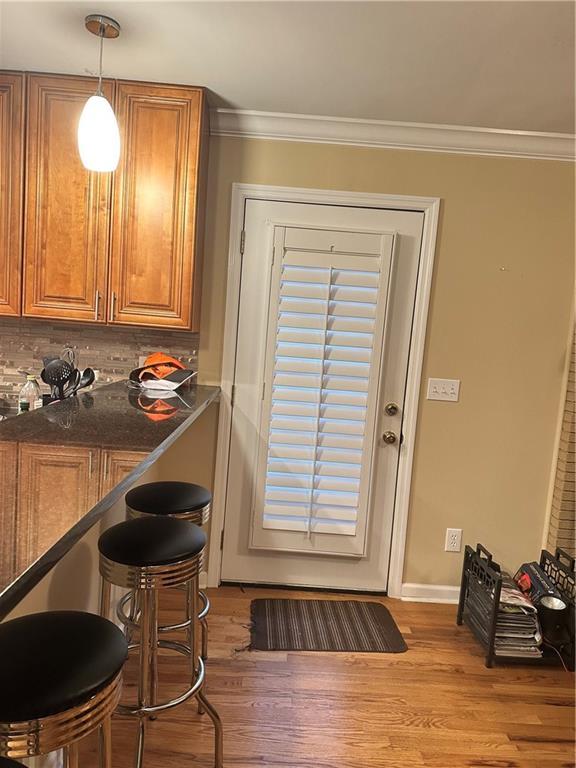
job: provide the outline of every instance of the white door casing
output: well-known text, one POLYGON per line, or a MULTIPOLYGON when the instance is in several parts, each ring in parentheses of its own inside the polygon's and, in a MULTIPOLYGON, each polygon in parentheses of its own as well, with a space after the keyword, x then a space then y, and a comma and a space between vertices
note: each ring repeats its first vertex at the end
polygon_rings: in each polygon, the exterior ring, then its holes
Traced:
MULTIPOLYGON (((247 341, 241 333, 238 337, 240 271, 239 246, 245 208, 259 206, 254 200, 275 200, 260 223, 260 232, 246 219, 246 259, 250 260, 257 239, 283 237, 329 227, 346 237, 346 232, 399 233, 396 252, 401 268, 392 270, 390 283, 393 338, 386 342, 382 372, 396 370, 396 376, 383 376, 378 409, 375 453, 398 468, 398 484, 383 483, 383 469, 376 473, 372 491, 391 511, 396 493, 395 527, 388 593, 399 595, 418 392, 431 273, 435 230, 439 204, 438 200, 361 195, 320 191, 234 186, 220 428, 216 475, 209 583, 218 584, 221 557, 218 532, 222 529, 224 487, 234 500, 240 487, 233 484, 238 462, 228 470, 230 450, 234 454, 235 429, 231 430, 230 407, 231 385, 235 379, 235 423, 244 416, 242 405, 258 394, 258 412, 247 415, 257 431, 263 431, 271 413, 271 386, 262 399, 266 340, 275 345, 276 312, 269 312, 268 295, 280 281, 272 276, 273 264, 261 262, 255 276, 261 285, 252 285, 260 299, 244 307, 257 333, 247 341), (407 383, 402 446, 384 446, 378 437, 383 429, 392 429, 399 434, 402 414, 395 418, 382 415, 384 402, 401 399, 407 383), (418 283, 414 314, 398 324, 400 304, 406 305, 406 289, 411 287, 412 299, 418 283), (392 365, 402 344, 406 349, 406 359, 399 367, 392 365), (280 200, 292 200, 313 205, 278 205, 280 200), (411 334, 412 341, 409 365, 407 351, 411 334), (236 355, 236 336, 240 345, 236 355)), ((223 578, 229 580, 288 583, 356 589, 385 589, 392 518, 391 512, 385 520, 371 520, 367 536, 350 537, 328 531, 327 538, 340 541, 357 538, 347 558, 325 556, 295 554, 299 552, 314 551, 314 547, 266 541, 267 534, 277 535, 274 526, 261 526, 262 520, 230 517, 227 524, 223 578), (278 568, 277 554, 265 550, 276 546, 293 551, 278 568), (236 564, 232 552, 240 546, 244 551, 236 564), (348 576, 338 580, 338 573, 346 570, 346 561, 350 566, 348 576)), ((253 472, 253 446, 235 446, 243 460, 239 475, 245 479, 253 472)), ((255 440, 262 468, 268 461, 267 440, 255 440)), ((246 268, 242 275, 242 291, 249 290, 246 268)), ((304 542, 321 538, 305 530, 304 542)), ((378 294, 386 296, 387 279, 384 273, 384 291, 380 282, 378 294)), ((291 403, 289 409, 301 409, 302 403, 291 403)), ((252 497, 248 506, 259 508, 252 497)), ((387 309, 384 300, 378 311, 387 309)))

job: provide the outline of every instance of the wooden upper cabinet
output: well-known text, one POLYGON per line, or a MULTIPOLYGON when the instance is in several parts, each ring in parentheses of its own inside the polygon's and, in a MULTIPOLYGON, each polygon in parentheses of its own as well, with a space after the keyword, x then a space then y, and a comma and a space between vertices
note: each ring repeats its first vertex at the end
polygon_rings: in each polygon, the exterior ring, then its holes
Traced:
MULTIPOLYGON (((108 241, 111 181, 111 174, 89 172, 82 166, 77 147, 77 125, 85 102, 96 91, 95 79, 67 76, 29 75, 28 79, 27 108, 28 131, 27 138, 27 152, 23 314, 28 316, 104 322, 107 297, 108 241)), ((104 81, 103 92, 113 102, 114 83, 104 81)))
POLYGON ((0 315, 19 315, 21 310, 21 254, 23 159, 24 113, 24 75, 16 73, 0 72, 0 315))
POLYGON ((116 85, 116 109, 121 135, 121 157, 114 181, 109 322, 197 330, 199 317, 201 216, 204 178, 203 167, 206 156, 203 146, 208 124, 203 89, 119 81, 116 85))

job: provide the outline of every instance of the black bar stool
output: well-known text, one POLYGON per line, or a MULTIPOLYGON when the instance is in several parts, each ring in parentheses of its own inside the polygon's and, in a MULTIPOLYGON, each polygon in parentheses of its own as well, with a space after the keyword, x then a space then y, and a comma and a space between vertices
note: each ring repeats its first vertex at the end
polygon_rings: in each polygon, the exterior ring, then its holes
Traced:
POLYGON ((21 763, 16 761, 9 758, 0 757, 0 768, 27 768, 21 763))
MULTIPOLYGON (((42 755, 60 749, 64 750, 66 768, 78 768, 78 740, 99 728, 100 765, 104 768, 112 768, 111 716, 119 701, 121 686, 121 672, 128 650, 126 639, 118 627, 100 616, 76 611, 57 611, 29 615, 0 624, 0 755, 7 758, 23 758, 42 755)), ((8 761, 0 764, 2 768, 19 764, 8 761)))
MULTIPOLYGON (((164 516, 187 520, 199 526, 205 525, 210 519, 212 496, 209 490, 202 486, 192 483, 177 481, 162 481, 140 485, 130 490, 125 497, 128 518, 135 518, 149 516, 164 516)), ((208 630, 207 619, 210 609, 209 598, 203 590, 199 590, 199 597, 202 604, 198 616, 201 626, 201 654, 204 661, 208 659, 208 630)), ((126 626, 134 628, 137 614, 137 606, 133 594, 127 593, 119 603, 117 613, 119 620, 126 626), (131 605, 127 614, 128 602, 131 605)), ((159 626, 159 633, 185 629, 190 618, 186 615, 186 621, 176 624, 159 626)))
POLYGON ((198 640, 198 576, 202 566, 207 536, 199 527, 187 521, 163 516, 147 516, 117 524, 103 533, 99 539, 100 571, 102 578, 101 613, 106 617, 110 610, 111 584, 133 590, 139 610, 139 642, 128 645, 130 649, 139 648, 138 702, 136 706, 118 705, 119 713, 134 715, 139 718, 139 727, 136 766, 142 768, 146 719, 195 697, 201 710, 207 712, 215 727, 215 768, 223 768, 223 738, 221 721, 217 712, 204 695, 205 667, 197 648, 198 640), (158 609, 158 593, 161 588, 181 587, 186 587, 189 622, 185 623, 186 642, 159 638, 158 609), (165 701, 158 702, 158 648, 170 649, 190 658, 190 685, 179 697, 165 701))

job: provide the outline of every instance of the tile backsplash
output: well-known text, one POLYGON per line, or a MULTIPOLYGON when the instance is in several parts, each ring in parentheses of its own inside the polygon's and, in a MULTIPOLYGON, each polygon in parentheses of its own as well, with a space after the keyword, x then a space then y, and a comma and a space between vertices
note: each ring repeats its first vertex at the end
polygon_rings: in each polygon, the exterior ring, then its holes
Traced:
POLYGON ((47 392, 48 388, 39 379, 43 357, 49 355, 59 355, 65 345, 73 347, 78 355, 78 367, 82 369, 88 366, 98 371, 98 385, 126 378, 131 370, 138 366, 139 358, 155 351, 164 351, 179 359, 187 366, 197 371, 198 334, 177 331, 90 325, 23 318, 1 318, 0 323, 0 417, 16 411, 18 393, 25 380, 22 371, 36 374, 43 390, 47 392))

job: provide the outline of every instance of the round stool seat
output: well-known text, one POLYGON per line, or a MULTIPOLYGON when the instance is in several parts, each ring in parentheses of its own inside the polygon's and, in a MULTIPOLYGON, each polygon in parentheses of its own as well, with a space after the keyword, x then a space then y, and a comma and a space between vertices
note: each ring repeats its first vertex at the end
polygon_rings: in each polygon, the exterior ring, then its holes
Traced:
POLYGON ((27 768, 21 763, 16 761, 9 758, 0 757, 0 768, 27 768))
POLYGON ((211 503, 212 499, 211 493, 204 487, 191 483, 175 481, 163 481, 140 485, 130 490, 125 497, 127 506, 131 509, 144 514, 161 515, 175 515, 189 513, 202 509, 211 503))
MULTIPOLYGON (((126 660, 128 651, 127 642, 121 630, 109 621, 97 615, 74 611, 56 611, 29 615, 0 624, 0 693, 0 723, 14 723, 42 718, 68 710, 88 700, 117 676, 126 660)), ((14 764, 9 760, 7 766, 14 764)))
POLYGON ((198 555, 206 545, 206 535, 199 527, 188 521, 163 516, 157 517, 137 518, 120 523, 108 529, 99 537, 99 552, 110 561, 132 566, 143 567, 175 563, 198 555))

